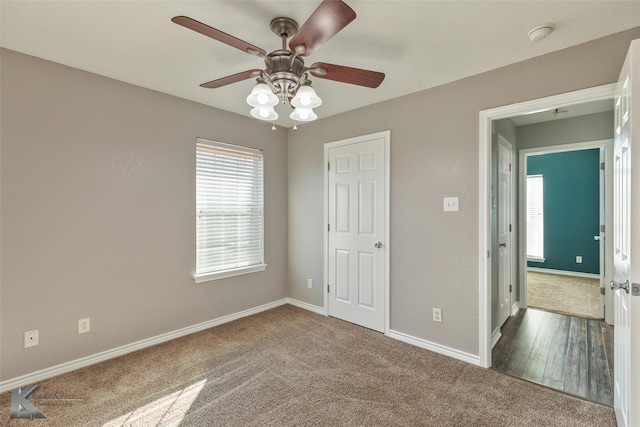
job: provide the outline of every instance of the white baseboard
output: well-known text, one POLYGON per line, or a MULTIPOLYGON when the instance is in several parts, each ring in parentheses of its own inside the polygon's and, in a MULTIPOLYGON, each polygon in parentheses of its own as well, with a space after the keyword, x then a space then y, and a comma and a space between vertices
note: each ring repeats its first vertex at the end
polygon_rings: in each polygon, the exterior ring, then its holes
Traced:
POLYGON ((521 308, 521 303, 518 301, 517 301, 512 304, 511 312, 511 316, 516 316, 521 308))
POLYGON ((460 360, 464 362, 480 366, 480 359, 478 355, 475 355, 458 350, 435 343, 400 332, 391 330, 388 336, 403 342, 437 353, 460 360))
MULTIPOLYGON (((0 382, 0 393, 40 381, 85 367, 120 356, 145 348, 198 332, 204 330, 245 317, 252 315, 287 304, 290 301, 286 298, 239 312, 166 333, 108 350, 92 355, 61 364, 8 380, 0 382)), ((308 306, 315 307, 308 304, 308 306)))
POLYGON ((493 349, 501 337, 501 328, 499 327, 497 327, 493 332, 491 336, 491 348, 493 349))
POLYGON ((305 309, 314 313, 326 316, 327 314, 324 308, 319 306, 314 305, 294 299, 290 298, 286 298, 286 303, 287 303, 300 308, 305 309))
POLYGON ((534 267, 527 267, 527 271, 550 274, 578 277, 598 279, 601 278, 599 274, 588 273, 578 272, 559 270, 549 269, 534 267))
MULTIPOLYGON (((327 315, 324 308, 290 298, 285 298, 277 301, 194 325, 118 347, 78 359, 47 368, 11 379, 0 382, 0 393, 73 371, 145 348, 198 332, 226 323, 284 305, 289 304, 308 310, 321 315, 327 315)), ((388 336, 403 342, 475 365, 480 366, 479 356, 464 352, 396 331, 391 330, 388 336)))
MULTIPOLYGON (((400 332, 391 330, 388 335, 390 337, 409 344, 457 359, 469 363, 474 364, 479 366, 479 357, 471 354, 467 353, 438 344, 400 332)), ((287 298, 287 303, 313 312, 322 315, 327 315, 327 314, 324 308, 310 304, 297 300, 291 298, 287 298)))

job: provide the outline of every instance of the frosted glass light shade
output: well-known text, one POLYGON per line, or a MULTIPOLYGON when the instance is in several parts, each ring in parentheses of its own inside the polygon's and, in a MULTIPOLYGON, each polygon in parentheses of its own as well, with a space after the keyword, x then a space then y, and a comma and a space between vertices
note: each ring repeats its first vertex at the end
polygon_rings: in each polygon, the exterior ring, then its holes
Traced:
POLYGON ((259 107, 253 108, 249 113, 255 118, 266 121, 273 121, 277 120, 279 116, 272 106, 267 107, 259 107))
POLYGON ((306 122, 316 120, 317 116, 314 111, 310 108, 297 108, 290 114, 290 118, 296 121, 306 122))
POLYGON ((251 93, 246 100, 249 105, 260 108, 263 107, 272 107, 278 104, 279 99, 265 83, 259 83, 254 86, 251 93))
POLYGON ((291 101, 291 105, 297 108, 301 108, 310 109, 318 107, 322 104, 322 100, 318 96, 315 91, 311 86, 306 85, 299 87, 294 97, 291 101))

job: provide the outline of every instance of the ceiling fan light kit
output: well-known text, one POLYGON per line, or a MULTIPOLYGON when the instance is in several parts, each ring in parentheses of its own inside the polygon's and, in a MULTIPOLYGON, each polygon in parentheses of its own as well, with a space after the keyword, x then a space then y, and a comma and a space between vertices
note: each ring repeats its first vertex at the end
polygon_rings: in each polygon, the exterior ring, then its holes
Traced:
POLYGON ((251 116, 258 119, 266 121, 273 121, 278 120, 279 116, 273 107, 254 107, 250 112, 251 116))
POLYGON ((295 121, 304 122, 312 121, 317 119, 316 113, 310 108, 295 108, 295 110, 290 114, 290 118, 295 121))
POLYGON ((310 81, 307 80, 309 83, 299 87, 295 95, 291 100, 291 105, 296 108, 317 108, 322 104, 322 100, 318 96, 313 88, 310 86, 310 81))
POLYGON ((304 122, 315 120, 317 116, 313 109, 321 105, 322 101, 313 88, 309 79, 310 74, 320 78, 372 88, 378 87, 385 78, 384 73, 326 63, 314 63, 309 67, 305 67, 303 57, 310 55, 356 18, 355 12, 341 0, 324 0, 301 27, 292 19, 284 17, 273 18, 269 27, 282 41, 282 48, 268 53, 260 48, 186 16, 177 16, 171 19, 175 23, 248 53, 263 58, 265 65, 265 70, 252 69, 214 80, 200 85, 205 88, 217 88, 250 78, 257 78, 257 83, 246 99, 247 103, 254 108, 250 112, 251 116, 261 120, 270 121, 277 120, 278 115, 274 108, 278 103, 289 104, 295 109, 289 116, 292 120, 304 122))
POLYGON ((249 105, 253 107, 263 108, 266 107, 273 107, 277 105, 279 101, 278 97, 277 97, 265 83, 258 82, 254 87, 251 93, 246 100, 249 105))

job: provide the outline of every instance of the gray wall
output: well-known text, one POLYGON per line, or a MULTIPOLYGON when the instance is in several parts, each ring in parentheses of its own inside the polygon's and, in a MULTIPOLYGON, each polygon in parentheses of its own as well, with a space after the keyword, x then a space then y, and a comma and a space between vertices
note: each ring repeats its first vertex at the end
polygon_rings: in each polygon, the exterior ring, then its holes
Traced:
POLYGON ((518 126, 517 129, 518 149, 524 149, 537 148, 558 145, 590 141, 609 139, 613 139, 614 135, 614 111, 609 111, 571 118, 550 121, 528 125, 518 126))
POLYGON ((631 40, 640 37, 640 27, 631 30, 485 73, 445 85, 307 124, 296 132, 290 131, 288 143, 289 215, 289 296, 319 306, 323 305, 323 287, 306 290, 305 279, 312 278, 316 284, 323 282, 323 143, 387 129, 391 129, 391 329, 472 354, 478 355, 478 296, 479 288, 478 265, 478 179, 479 111, 485 109, 615 82, 631 40), (446 196, 460 196, 460 212, 444 213, 442 199, 446 196), (443 308, 443 323, 431 322, 431 307, 443 308))
POLYGON ((268 124, 10 51, 2 50, 1 205, 1 379, 4 380, 274 301, 286 297, 287 227, 287 160, 286 131, 272 132, 268 124), (266 271, 197 285, 192 278, 195 267, 195 137, 200 137, 265 149, 266 271), (40 346, 23 349, 23 332, 32 329, 40 330, 40 346), (91 333, 77 334, 77 320, 91 317, 91 333))
POLYGON ((640 37, 640 27, 636 29, 448 84, 301 126, 298 131, 272 132, 261 122, 2 49, 0 157, 1 351, 0 380, 8 379, 283 298, 288 296, 320 307, 323 303, 323 230, 323 143, 384 130, 391 129, 391 326, 394 330, 478 355, 478 111, 485 109, 616 81, 630 39, 640 37), (194 268, 194 141, 197 136, 265 149, 266 175, 266 272, 196 285, 191 278, 194 268), (22 345, 23 331, 39 328, 41 345, 25 350, 22 345), (460 213, 443 213, 442 197, 460 196, 460 213), (78 336, 77 319, 91 316, 92 332, 78 336), (442 307, 444 323, 431 322, 431 307, 442 307), (314 289, 306 289, 306 278, 314 279, 314 289))

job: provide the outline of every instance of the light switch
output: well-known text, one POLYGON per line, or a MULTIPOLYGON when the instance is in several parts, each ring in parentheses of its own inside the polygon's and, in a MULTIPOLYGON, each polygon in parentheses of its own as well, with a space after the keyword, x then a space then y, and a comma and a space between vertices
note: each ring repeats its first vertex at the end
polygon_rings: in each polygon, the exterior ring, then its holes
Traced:
POLYGON ((459 211, 459 198, 457 197, 445 197, 444 200, 444 211, 459 211))

